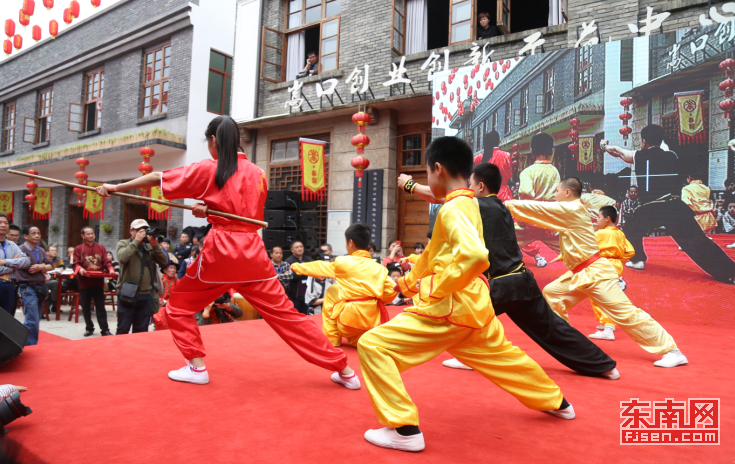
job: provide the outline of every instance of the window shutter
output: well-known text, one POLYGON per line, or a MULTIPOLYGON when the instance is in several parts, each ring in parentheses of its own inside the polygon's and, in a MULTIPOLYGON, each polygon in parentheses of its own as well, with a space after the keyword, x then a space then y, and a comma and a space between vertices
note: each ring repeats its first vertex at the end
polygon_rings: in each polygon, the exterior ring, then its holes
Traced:
POLYGON ((504 34, 511 34, 511 29, 510 25, 511 23, 511 0, 497 0, 497 22, 496 24, 500 30, 504 34))
POLYGON ((544 96, 542 95, 537 95, 536 98, 536 114, 543 114, 544 112, 544 96))
MULTIPOLYGON (((286 43, 285 34, 279 31, 264 26, 263 29, 261 48, 261 79, 275 83, 279 83, 284 81, 286 72, 284 50, 286 43)), ((290 79, 294 76, 288 76, 290 79)))
POLYGON ((514 120, 513 125, 516 126, 520 126, 521 124, 521 111, 520 109, 516 109, 515 111, 514 109, 514 120))
POLYGON ((81 133, 83 128, 83 105, 74 103, 70 103, 69 106, 68 129, 69 131, 81 133))
POLYGON ((37 129, 38 121, 33 118, 24 117, 24 123, 23 140, 25 143, 29 143, 33 144, 37 143, 37 129))

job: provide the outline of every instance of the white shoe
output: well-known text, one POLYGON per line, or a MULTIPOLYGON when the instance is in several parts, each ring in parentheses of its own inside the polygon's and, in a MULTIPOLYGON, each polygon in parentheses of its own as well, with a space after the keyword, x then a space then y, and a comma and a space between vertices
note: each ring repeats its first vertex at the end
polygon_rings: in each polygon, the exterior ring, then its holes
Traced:
POLYGON ((671 367, 675 367, 688 364, 687 358, 683 355, 679 349, 675 349, 663 355, 662 359, 658 361, 654 362, 654 366, 659 367, 667 368, 671 367))
POLYGON ((548 264, 546 260, 543 256, 539 255, 536 257, 535 258, 537 267, 542 268, 546 266, 548 264))
POLYGON ((727 245, 726 248, 735 248, 735 241, 734 243, 727 245))
POLYGON ((609 371, 602 374, 601 373, 602 377, 612 380, 616 380, 620 378, 620 374, 618 370, 614 367, 613 369, 609 371))
POLYGON ((189 364, 186 365, 178 370, 170 371, 168 375, 171 380, 182 382, 186 382, 196 384, 208 384, 209 380, 208 372, 205 370, 202 372, 197 372, 193 370, 189 364))
POLYGON ((343 376, 338 372, 334 372, 331 376, 332 381, 345 387, 351 390, 356 390, 360 389, 361 385, 360 381, 355 372, 349 376, 343 376))
POLYGON ((600 340, 615 341, 615 336, 612 327, 605 326, 603 330, 587 336, 592 339, 600 340))
MULTIPOLYGON (((607 326, 603 325, 598 325, 596 328, 596 330, 600 331, 604 331, 607 326)), ((616 327, 612 327, 613 332, 616 331, 616 327)))
POLYGON ((633 269, 640 270, 645 270, 645 264, 643 261, 635 262, 629 261, 625 263, 625 266, 633 269))
POLYGON ((567 408, 559 410, 547 410, 542 412, 544 412, 566 420, 571 420, 575 418, 575 413, 572 405, 570 404, 567 408))
POLYGON ((457 369, 472 370, 474 369, 462 363, 455 358, 454 358, 443 361, 442 364, 446 367, 457 369))
POLYGON ((620 287, 623 292, 625 292, 627 288, 627 282, 621 277, 620 277, 618 282, 620 287))
POLYGON ((421 433, 409 436, 402 436, 393 428, 385 427, 380 429, 371 429, 365 432, 364 436, 367 441, 372 444, 384 448, 413 452, 418 452, 424 450, 425 446, 423 434, 421 433))

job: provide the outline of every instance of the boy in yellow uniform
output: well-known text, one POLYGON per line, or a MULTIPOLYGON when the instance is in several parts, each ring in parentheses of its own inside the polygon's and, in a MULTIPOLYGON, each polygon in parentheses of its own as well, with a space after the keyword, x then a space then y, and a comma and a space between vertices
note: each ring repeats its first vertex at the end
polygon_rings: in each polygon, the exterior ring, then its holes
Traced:
MULTIPOLYGON (((356 223, 349 226, 345 232, 347 256, 337 257, 334 262, 316 261, 305 263, 293 263, 290 270, 303 276, 335 278, 337 282, 327 290, 322 310, 323 332, 334 346, 341 346, 342 337, 347 338, 350 345, 357 346, 357 342, 365 332, 389 320, 388 314, 384 305, 392 302, 396 298, 395 283, 388 277, 388 269, 374 261, 367 250, 372 230, 365 224, 356 223)), ((332 376, 333 380, 350 388, 336 372, 332 376)))
POLYGON ((687 185, 682 188, 681 196, 681 200, 686 204, 694 211, 696 220, 705 234, 712 233, 716 227, 717 223, 714 202, 710 199, 711 189, 701 181, 689 175, 687 185))
POLYGON ((406 451, 420 451, 424 449, 424 436, 419 430, 418 411, 405 389, 400 373, 426 362, 446 351, 515 397, 529 408, 550 413, 558 417, 574 419, 574 409, 564 398, 559 388, 530 357, 506 339, 502 326, 495 316, 486 281, 480 276, 488 267, 488 252, 483 243, 482 223, 478 206, 473 197, 473 191, 466 188, 473 166, 473 151, 467 143, 455 137, 441 137, 433 140, 425 152, 429 185, 434 197, 446 199, 437 216, 430 243, 408 275, 398 279, 397 286, 404 296, 420 296, 419 306, 408 308, 388 322, 366 333, 359 341, 358 348, 364 380, 378 419, 386 428, 366 431, 365 439, 376 446, 406 451))
MULTIPOLYGON (((605 206, 600 208, 597 223, 599 228, 595 235, 598 244, 600 256, 607 259, 614 267, 618 275, 620 288, 624 291, 626 286, 622 278, 623 264, 635 255, 634 247, 625 237, 624 233, 616 226, 618 213, 614 206, 605 206)), ((592 301, 592 307, 596 320, 600 322, 596 333, 589 335, 589 338, 602 340, 615 341, 615 323, 602 312, 596 302, 592 301)))
POLYGON ((512 200, 504 203, 517 220, 530 223, 538 227, 554 230, 559 233, 562 259, 569 271, 543 289, 543 293, 551 308, 567 321, 568 311, 587 297, 597 304, 604 314, 623 329, 632 339, 648 352, 664 356, 653 364, 658 367, 672 367, 687 364, 687 360, 677 347, 672 337, 649 315, 632 304, 618 284, 618 274, 613 264, 601 256, 587 209, 580 201, 582 186, 580 179, 570 177, 558 184, 556 195, 557 202, 545 202, 512 200))

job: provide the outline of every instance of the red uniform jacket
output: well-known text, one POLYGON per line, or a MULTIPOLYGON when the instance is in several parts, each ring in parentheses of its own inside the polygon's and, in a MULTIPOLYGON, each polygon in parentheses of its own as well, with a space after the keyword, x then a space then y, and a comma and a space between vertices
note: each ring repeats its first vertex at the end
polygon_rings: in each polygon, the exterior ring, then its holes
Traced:
MULTIPOLYGON (((497 148, 494 148, 492 157, 488 162, 496 165, 499 169, 502 177, 502 181, 500 189, 497 195, 498 198, 504 201, 512 199, 512 193, 510 189, 507 185, 508 182, 512 176, 512 170, 510 154, 497 148)), ((480 164, 484 154, 477 154, 474 159, 474 165, 480 164)))
MULTIPOLYGON (((267 184, 264 171, 247 160, 246 156, 240 152, 237 170, 228 180, 221 191, 215 183, 217 160, 206 160, 186 166, 163 172, 161 186, 163 195, 167 200, 190 198, 201 201, 210 208, 237 215, 259 220, 263 220, 265 202, 267 194, 267 184)), ((187 276, 198 279, 206 283, 237 283, 259 281, 278 278, 267 254, 262 240, 257 233, 260 226, 243 223, 238 221, 210 215, 207 219, 213 226, 206 238, 196 261, 187 268, 187 276)))

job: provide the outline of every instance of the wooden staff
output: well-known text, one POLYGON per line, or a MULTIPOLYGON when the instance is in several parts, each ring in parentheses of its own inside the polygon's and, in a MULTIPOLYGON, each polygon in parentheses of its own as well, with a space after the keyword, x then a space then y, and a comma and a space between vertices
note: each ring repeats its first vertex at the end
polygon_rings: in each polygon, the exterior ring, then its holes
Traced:
MULTIPOLYGON (((13 170, 7 170, 6 172, 16 175, 33 178, 74 188, 79 188, 91 191, 96 192, 96 188, 89 186, 77 184, 60 180, 13 170)), ((150 202, 183 209, 192 210, 192 206, 173 202, 120 192, 108 192, 113 195, 138 200, 145 202, 150 202)), ((269 227, 267 222, 265 222, 211 209, 207 211, 209 214, 265 227, 269 227)))

